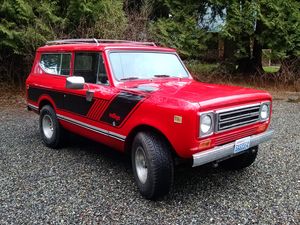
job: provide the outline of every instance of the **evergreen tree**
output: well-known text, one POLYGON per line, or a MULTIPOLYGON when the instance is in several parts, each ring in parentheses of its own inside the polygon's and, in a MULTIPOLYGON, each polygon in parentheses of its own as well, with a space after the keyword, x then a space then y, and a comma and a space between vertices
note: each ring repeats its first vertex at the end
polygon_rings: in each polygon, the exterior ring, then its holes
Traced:
POLYGON ((212 0, 211 2, 215 7, 216 11, 220 12, 220 9, 226 9, 226 14, 221 15, 225 17, 226 23, 222 31, 223 37, 232 41, 235 43, 235 59, 238 63, 240 73, 241 72, 253 72, 262 70, 262 49, 267 48, 272 49, 272 57, 276 59, 295 58, 299 58, 300 44, 299 46, 300 36, 300 2, 296 0, 232 0, 228 1, 222 0, 212 0))
POLYGON ((166 0, 165 3, 169 10, 169 14, 167 18, 161 18, 154 22, 151 27, 151 32, 155 41, 165 46, 172 47, 178 49, 179 53, 185 58, 196 58, 200 57, 202 52, 206 49, 206 42, 209 38, 209 34, 204 29, 199 26, 199 14, 202 14, 205 10, 205 5, 198 1, 193 0, 189 0, 184 2, 177 0, 174 1, 170 0, 166 0))

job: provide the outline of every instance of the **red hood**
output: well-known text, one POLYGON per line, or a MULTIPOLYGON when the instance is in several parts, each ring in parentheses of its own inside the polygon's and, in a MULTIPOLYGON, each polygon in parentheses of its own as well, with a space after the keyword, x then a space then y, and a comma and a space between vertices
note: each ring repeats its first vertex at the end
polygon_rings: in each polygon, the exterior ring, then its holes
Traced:
POLYGON ((221 107, 227 105, 241 104, 246 103, 257 101, 267 100, 271 100, 270 94, 265 91, 252 89, 248 88, 224 85, 220 85, 204 83, 195 81, 190 79, 181 80, 175 79, 158 79, 157 81, 147 82, 126 82, 126 89, 132 89, 140 91, 144 91, 152 93, 152 95, 157 96, 161 96, 183 100, 193 103, 199 103, 201 107, 205 108, 214 107, 221 107))

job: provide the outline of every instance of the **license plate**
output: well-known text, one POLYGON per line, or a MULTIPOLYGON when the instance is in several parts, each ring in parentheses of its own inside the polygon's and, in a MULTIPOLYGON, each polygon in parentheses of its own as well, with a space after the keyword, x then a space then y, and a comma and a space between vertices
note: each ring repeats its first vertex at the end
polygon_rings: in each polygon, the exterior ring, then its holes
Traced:
POLYGON ((250 145, 250 137, 245 137, 247 138, 243 138, 235 141, 234 152, 234 153, 238 153, 246 150, 249 149, 250 145))

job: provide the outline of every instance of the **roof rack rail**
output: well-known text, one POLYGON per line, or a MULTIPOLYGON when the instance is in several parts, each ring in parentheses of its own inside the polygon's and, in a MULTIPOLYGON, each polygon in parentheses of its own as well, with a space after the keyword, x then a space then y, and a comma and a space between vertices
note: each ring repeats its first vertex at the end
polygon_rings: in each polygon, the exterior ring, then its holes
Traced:
POLYGON ((94 43, 98 45, 101 43, 124 43, 131 44, 144 45, 151 46, 155 46, 157 45, 153 42, 142 42, 136 41, 122 40, 104 39, 97 39, 93 38, 91 39, 65 39, 49 41, 46 42, 46 45, 52 45, 67 44, 86 43, 94 43))

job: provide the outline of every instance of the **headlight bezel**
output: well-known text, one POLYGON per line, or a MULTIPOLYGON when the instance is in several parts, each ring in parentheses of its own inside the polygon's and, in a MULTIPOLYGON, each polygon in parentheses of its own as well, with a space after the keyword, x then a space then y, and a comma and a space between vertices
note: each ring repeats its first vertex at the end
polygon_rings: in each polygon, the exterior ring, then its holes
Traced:
MULTIPOLYGON (((204 111, 206 112, 201 112, 198 114, 199 118, 198 129, 198 137, 201 138, 205 138, 217 133, 224 132, 222 131, 217 131, 218 121, 218 112, 220 111, 204 111), (201 128, 201 124, 203 120, 206 116, 209 116, 211 119, 211 126, 209 130, 207 132, 203 132, 201 128)), ((271 114, 272 113, 271 110, 272 105, 271 101, 265 101, 255 104, 258 105, 260 107, 259 110, 259 117, 256 123, 262 122, 266 122, 270 120, 271 114), (267 117, 265 118, 264 119, 261 115, 264 106, 267 106, 268 111, 267 112, 267 117)), ((236 128, 240 128, 238 127, 234 127, 234 129, 236 128)))
POLYGON ((260 106, 259 115, 260 121, 265 121, 269 120, 271 112, 270 106, 270 102, 262 102, 260 106), (262 117, 262 111, 264 106, 267 106, 267 111, 268 109, 267 113, 267 117, 265 118, 262 117))
POLYGON ((201 137, 201 138, 210 136, 214 133, 215 119, 215 115, 213 111, 208 112, 200 113, 199 124, 199 137, 201 137), (201 128, 202 122, 206 116, 210 117, 211 121, 211 125, 209 129, 208 128, 207 132, 203 132, 201 128))

